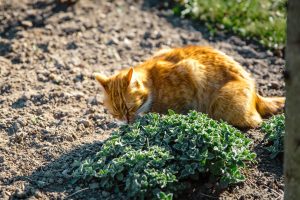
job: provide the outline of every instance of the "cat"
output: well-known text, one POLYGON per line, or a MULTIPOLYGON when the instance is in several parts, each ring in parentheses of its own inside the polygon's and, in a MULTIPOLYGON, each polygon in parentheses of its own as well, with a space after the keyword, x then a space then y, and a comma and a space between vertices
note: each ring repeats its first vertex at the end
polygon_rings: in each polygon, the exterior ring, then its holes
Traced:
POLYGON ((115 118, 128 123, 133 122, 138 115, 149 112, 155 112, 163 114, 171 109, 178 113, 186 113, 190 110, 196 110, 200 112, 205 113, 210 117, 217 120, 223 120, 234 126, 242 128, 254 128, 259 126, 262 122, 262 118, 279 113, 284 109, 285 97, 263 97, 256 92, 255 82, 247 72, 243 69, 241 65, 225 54, 210 47, 204 46, 187 46, 181 48, 165 49, 160 51, 147 61, 137 66, 122 70, 114 75, 109 77, 99 73, 94 73, 94 76, 103 88, 105 98, 103 104, 115 118))

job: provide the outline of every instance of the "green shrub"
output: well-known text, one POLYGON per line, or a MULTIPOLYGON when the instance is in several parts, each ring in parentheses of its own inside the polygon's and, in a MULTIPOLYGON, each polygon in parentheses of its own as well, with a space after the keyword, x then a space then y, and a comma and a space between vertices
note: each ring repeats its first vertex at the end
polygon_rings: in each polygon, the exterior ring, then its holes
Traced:
POLYGON ((285 45, 286 35, 286 10, 285 5, 288 0, 176 0, 181 3, 174 9, 175 13, 178 13, 184 16, 188 15, 196 19, 206 22, 207 27, 211 30, 212 34, 217 29, 222 29, 231 31, 244 37, 258 40, 262 44, 270 48, 280 49, 285 45))
POLYGON ((271 158, 275 158, 279 153, 283 153, 283 142, 285 131, 285 118, 284 114, 280 114, 282 115, 278 115, 274 116, 267 121, 263 123, 261 128, 264 133, 266 133, 265 140, 269 146, 268 145, 267 149, 271 154, 271 158))
POLYGON ((216 121, 209 118, 205 115, 192 111, 185 115, 174 114, 171 110, 168 115, 160 115, 152 113, 146 115, 138 120, 133 124, 123 126, 104 142, 102 149, 94 156, 81 162, 73 174, 74 178, 88 180, 95 177, 99 182, 102 189, 119 192, 127 195, 127 198, 138 198, 142 199, 147 198, 172 199, 173 193, 186 189, 184 182, 190 178, 209 176, 213 180, 219 181, 221 185, 225 187, 229 184, 235 183, 245 180, 240 170, 245 167, 245 162, 249 161, 253 161, 256 155, 250 152, 249 147, 251 143, 250 139, 246 138, 240 131, 225 123, 216 121))

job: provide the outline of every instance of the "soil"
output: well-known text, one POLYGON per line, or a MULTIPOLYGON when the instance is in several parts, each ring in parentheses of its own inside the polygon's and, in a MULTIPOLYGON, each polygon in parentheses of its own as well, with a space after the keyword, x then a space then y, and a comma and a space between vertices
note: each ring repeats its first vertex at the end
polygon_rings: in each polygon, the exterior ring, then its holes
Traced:
MULTIPOLYGON (((284 95, 284 85, 283 72, 285 61, 272 52, 261 47, 252 41, 245 41, 236 36, 219 32, 214 37, 210 36, 209 31, 201 24, 174 16, 171 9, 165 8, 166 4, 159 1, 123 0, 108 1, 64 0, 33 1, 29 0, 0 0, 0 199, 118 199, 114 195, 106 191, 100 191, 98 183, 71 185, 69 181, 73 162, 84 158, 100 150, 102 143, 118 125, 102 106, 101 99, 102 95, 99 86, 91 76, 93 72, 101 72, 109 75, 122 68, 135 65, 151 56, 156 50, 166 47, 176 47, 189 44, 210 45, 226 53, 242 64, 256 79, 259 92, 265 96, 284 95)), ((282 159, 271 159, 264 148, 263 133, 258 129, 252 129, 244 132, 254 140, 253 148, 257 155, 257 164, 252 164, 246 173, 247 179, 244 183, 236 185, 222 191, 216 191, 214 185, 199 184, 185 195, 183 199, 283 199, 282 159)))

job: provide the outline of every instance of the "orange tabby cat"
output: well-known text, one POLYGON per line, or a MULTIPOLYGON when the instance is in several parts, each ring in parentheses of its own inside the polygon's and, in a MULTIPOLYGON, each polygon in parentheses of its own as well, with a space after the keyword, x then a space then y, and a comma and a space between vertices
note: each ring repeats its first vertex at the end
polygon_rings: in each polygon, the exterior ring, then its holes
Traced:
POLYGON ((262 121, 262 117, 275 114, 281 111, 284 105, 285 97, 263 97, 257 94, 254 81, 246 71, 236 62, 231 58, 221 52, 208 47, 194 46, 186 46, 188 47, 163 50, 159 52, 147 61, 133 68, 125 69, 109 78, 96 72, 95 77, 103 87, 105 94, 104 104, 110 112, 115 118, 129 122, 133 121, 137 115, 147 112, 151 112, 166 113, 169 108, 179 113, 185 113, 192 109, 201 112, 206 113, 211 117, 218 120, 222 119, 237 127, 258 127, 262 121))

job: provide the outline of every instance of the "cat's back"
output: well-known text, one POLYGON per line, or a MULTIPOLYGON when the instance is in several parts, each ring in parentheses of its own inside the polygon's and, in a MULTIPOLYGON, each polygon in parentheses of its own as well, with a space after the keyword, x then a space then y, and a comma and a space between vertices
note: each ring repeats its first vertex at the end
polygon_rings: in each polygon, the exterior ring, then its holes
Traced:
POLYGON ((191 59, 196 59, 202 63, 202 64, 214 61, 218 61, 225 60, 227 59, 223 56, 227 56, 225 54, 211 47, 207 46, 198 46, 191 45, 183 47, 180 48, 164 49, 158 52, 155 57, 159 60, 163 60, 168 61, 174 63, 180 62, 181 60, 190 58, 191 59))
MULTIPOLYGON (((239 77, 245 78, 247 79, 251 79, 250 76, 241 65, 232 59, 231 57, 220 51, 208 46, 195 46, 191 45, 186 47, 178 48, 174 48, 167 51, 164 50, 163 53, 155 57, 156 61, 160 62, 162 61, 169 62, 175 64, 183 61, 188 59, 197 61, 200 65, 205 67, 205 70, 213 76, 222 74, 226 76, 239 77)), ((200 69, 203 70, 203 68, 200 69)))

